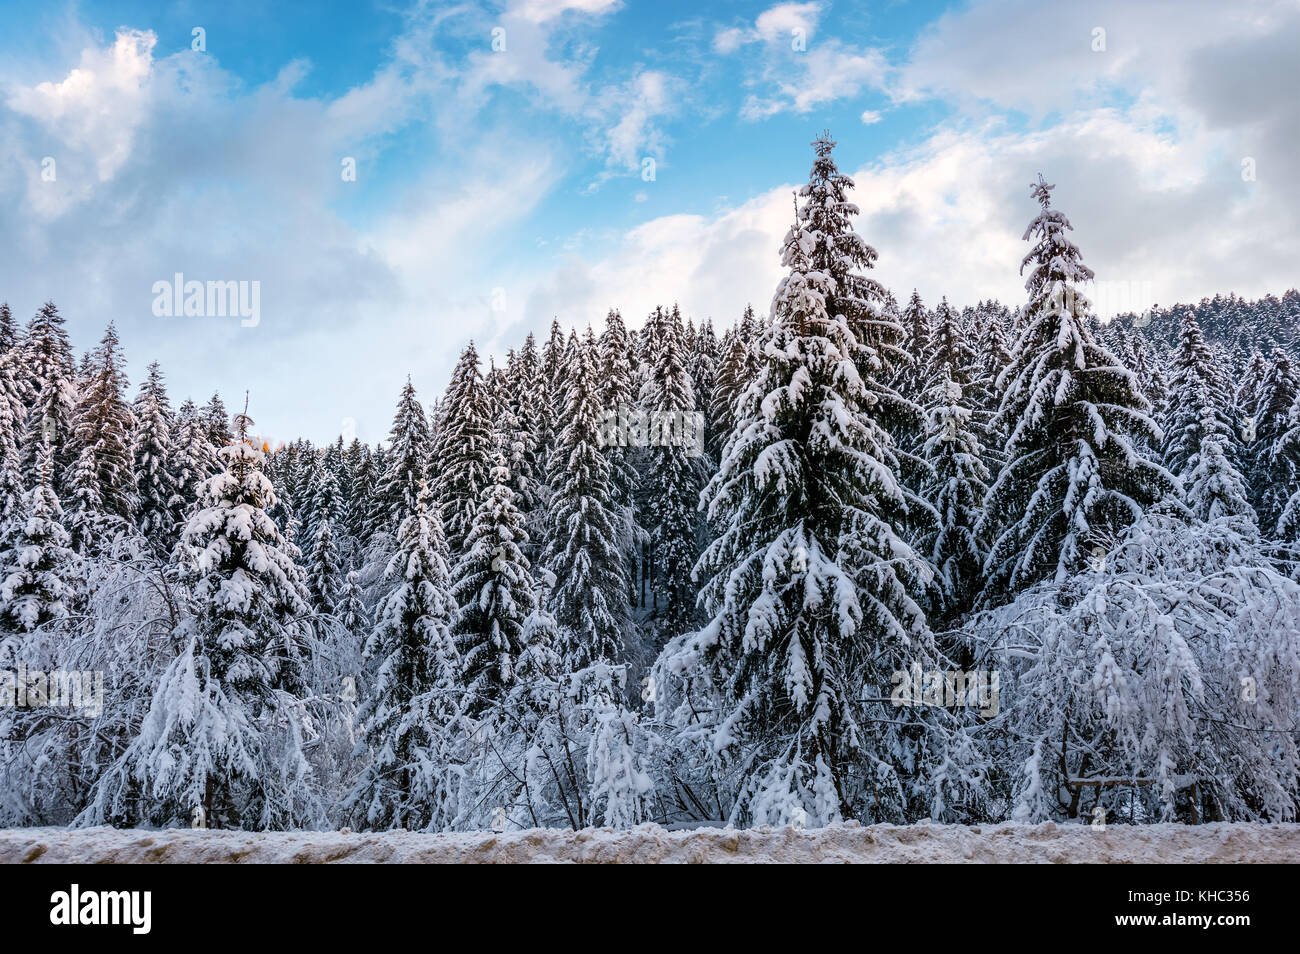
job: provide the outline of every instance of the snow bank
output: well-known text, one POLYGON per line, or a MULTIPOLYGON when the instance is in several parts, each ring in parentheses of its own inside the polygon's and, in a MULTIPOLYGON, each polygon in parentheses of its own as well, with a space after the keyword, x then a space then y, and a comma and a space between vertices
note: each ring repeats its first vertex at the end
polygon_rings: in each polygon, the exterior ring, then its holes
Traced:
POLYGON ((325 863, 330 862, 489 863, 700 863, 755 862, 821 863, 1014 862, 1057 863, 1235 863, 1300 861, 1300 825, 1240 824, 1109 826, 1103 830, 1084 825, 1060 826, 1050 822, 1038 825, 1004 824, 974 827, 938 825, 843 827, 808 830, 785 828, 668 830, 652 824, 630 830, 590 829, 579 831, 538 829, 502 834, 487 832, 442 835, 401 832, 374 834, 324 832, 263 833, 183 830, 152 831, 103 828, 72 830, 46 828, 0 830, 0 863, 325 863))

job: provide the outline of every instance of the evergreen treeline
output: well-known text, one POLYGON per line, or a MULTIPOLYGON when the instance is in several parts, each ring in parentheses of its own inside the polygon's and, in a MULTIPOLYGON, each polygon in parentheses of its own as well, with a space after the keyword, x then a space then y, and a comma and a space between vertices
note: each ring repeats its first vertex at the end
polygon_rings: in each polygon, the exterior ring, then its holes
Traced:
POLYGON ((1026 202, 1025 300, 1013 304, 900 301, 870 276, 877 254, 855 231, 851 188, 823 134, 780 254, 786 271, 765 317, 749 308, 723 333, 660 306, 634 331, 612 310, 599 327, 530 336, 499 365, 467 346, 444 394, 427 404, 407 380, 386 442, 256 447, 248 409, 231 417, 220 398, 174 403, 156 362, 132 397, 115 329, 78 360, 53 302, 22 326, 0 305, 0 670, 0 823, 41 824, 420 829, 726 822, 738 824, 1083 819, 1144 820, 1294 819, 1300 798, 1300 442, 1300 292, 1248 302, 1230 295, 1101 322, 1086 297, 1091 272, 1041 176, 1026 202), (53 682, 18 684, 21 673, 102 672, 103 705, 59 706, 53 682))

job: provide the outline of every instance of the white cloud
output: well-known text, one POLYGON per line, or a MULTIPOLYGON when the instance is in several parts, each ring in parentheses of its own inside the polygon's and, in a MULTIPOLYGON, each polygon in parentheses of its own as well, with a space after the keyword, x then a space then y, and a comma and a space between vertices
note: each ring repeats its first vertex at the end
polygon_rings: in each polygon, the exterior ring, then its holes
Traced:
POLYGON ((784 112, 804 114, 838 99, 854 97, 869 88, 884 88, 889 66, 880 50, 856 47, 839 39, 814 40, 824 6, 819 2, 777 4, 758 15, 751 26, 732 26, 716 30, 713 42, 715 52, 726 55, 752 44, 762 45, 745 84, 756 89, 744 99, 739 115, 748 120, 760 120, 784 112))
POLYGON ((872 125, 881 121, 883 117, 879 111, 871 110, 866 110, 861 114, 860 119, 864 125, 872 125))
MULTIPOLYGON (((1035 210, 1027 188, 1039 170, 1058 186, 1055 197, 1076 228, 1074 237, 1100 282, 1143 285, 1164 305, 1229 290, 1249 295, 1278 292, 1294 284, 1294 263, 1300 251, 1292 208, 1280 206, 1242 182, 1233 163, 1215 161, 1219 142, 1211 132, 1181 139, 1159 123, 1138 121, 1110 108, 1082 112, 1050 129, 1023 133, 996 122, 970 129, 942 128, 913 149, 885 156, 856 170, 853 199, 862 209, 856 228, 880 253, 875 275, 903 301, 915 286, 929 304, 944 296, 958 305, 993 297, 1017 306, 1025 296, 1018 264, 1028 248, 1020 236, 1035 210)), ((534 321, 549 313, 582 323, 616 305, 630 322, 638 324, 655 304, 679 301, 685 314, 732 322, 748 300, 765 311, 781 274, 778 249, 791 220, 791 185, 780 186, 715 215, 668 215, 629 230, 602 258, 569 261, 540 287, 534 321)), ((842 167, 858 157, 837 155, 842 167)))
POLYGON ((786 111, 803 114, 838 99, 855 97, 868 88, 884 88, 888 66, 881 52, 871 49, 859 51, 833 43, 809 48, 806 52, 793 54, 789 61, 769 65, 763 70, 767 93, 748 96, 740 115, 747 120, 758 120, 786 111))
POLYGON ((744 45, 760 42, 789 49, 796 36, 806 42, 811 39, 817 28, 822 11, 822 4, 817 2, 801 3, 783 3, 772 7, 759 14, 752 25, 719 28, 715 34, 713 45, 716 52, 727 54, 732 53, 744 45))
POLYGON ((128 160, 136 135, 149 107, 149 81, 156 37, 152 32, 121 30, 110 48, 91 47, 82 52, 79 64, 59 82, 45 81, 30 87, 15 84, 5 96, 5 104, 13 114, 33 120, 59 148, 53 158, 55 178, 52 182, 40 177, 41 168, 28 157, 12 156, 28 170, 28 199, 34 211, 43 216, 57 216, 87 197, 92 183, 76 176, 80 170, 93 168, 94 181, 108 182, 128 160), (62 182, 57 178, 60 165, 65 169, 62 182))
POLYGON ((514 0, 509 7, 511 13, 535 23, 542 23, 559 17, 566 12, 576 12, 589 15, 601 15, 612 11, 621 6, 620 0, 514 0))

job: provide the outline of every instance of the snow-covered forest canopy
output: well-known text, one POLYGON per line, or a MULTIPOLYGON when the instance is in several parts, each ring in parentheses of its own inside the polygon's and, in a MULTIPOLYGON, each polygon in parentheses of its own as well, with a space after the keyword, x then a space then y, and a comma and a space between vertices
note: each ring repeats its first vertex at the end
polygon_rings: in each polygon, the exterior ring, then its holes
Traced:
POLYGON ((1300 796, 1300 292, 1248 301, 1232 295, 1115 317, 1095 314, 1087 294, 1094 278, 1050 183, 1040 177, 1026 195, 1022 302, 931 303, 871 278, 877 252, 856 230, 852 189, 823 134, 780 253, 785 273, 766 311, 737 302, 735 324, 696 321, 666 303, 633 330, 614 309, 596 327, 560 328, 486 360, 469 344, 440 396, 393 381, 398 402, 387 442, 265 447, 253 438, 258 394, 177 400, 156 363, 131 397, 114 327, 78 358, 52 301, 25 324, 0 308, 0 826, 43 825, 455 831, 713 822, 740 825, 1078 820, 1123 822, 1294 821, 1300 796), (102 697, 66 704, 67 673, 102 676, 102 697))

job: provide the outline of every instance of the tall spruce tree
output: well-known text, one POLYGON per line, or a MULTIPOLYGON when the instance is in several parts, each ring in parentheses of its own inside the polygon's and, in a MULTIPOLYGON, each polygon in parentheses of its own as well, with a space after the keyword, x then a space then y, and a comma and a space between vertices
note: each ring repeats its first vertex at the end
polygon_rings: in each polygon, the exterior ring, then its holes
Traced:
POLYGON ((214 392, 208 403, 203 407, 202 414, 206 425, 207 437, 210 444, 219 451, 231 442, 233 438, 230 417, 219 394, 214 392))
POLYGON ((220 450, 224 470, 203 483, 199 506, 185 526, 180 571, 193 594, 195 613, 176 631, 183 649, 161 677, 142 725, 124 752, 100 777, 91 801, 78 820, 82 825, 144 820, 160 826, 186 825, 198 817, 214 828, 280 829, 323 824, 324 814, 304 749, 302 702, 308 665, 307 596, 300 573, 267 510, 274 502, 274 491, 262 470, 264 457, 247 436, 252 422, 246 413, 235 416, 235 440, 220 450))
POLYGON ((135 426, 134 414, 125 399, 126 377, 122 367, 121 350, 114 326, 110 324, 91 359, 91 375, 78 404, 73 431, 83 492, 91 477, 101 511, 123 521, 132 519, 135 507, 134 469, 131 444, 135 426))
POLYGON ((357 714, 364 728, 361 747, 370 751, 370 762, 343 805, 359 825, 375 829, 440 827, 454 811, 454 788, 442 757, 460 707, 458 684, 461 666, 451 629, 457 608, 450 592, 446 540, 426 482, 421 480, 411 512, 403 520, 397 533, 397 550, 388 565, 385 575, 395 586, 378 608, 378 621, 365 646, 364 657, 379 663, 373 685, 357 714))
POLYGON ((937 597, 930 622, 951 625, 972 608, 984 582, 983 566, 989 547, 979 530, 990 473, 983 460, 984 451, 975 422, 977 411, 969 405, 963 384, 952 376, 953 368, 945 362, 943 379, 933 387, 928 412, 928 435, 922 451, 933 472, 925 491, 940 518, 927 555, 936 571, 934 591, 937 597))
MULTIPOLYGON (((706 581, 704 595, 711 622, 693 639, 725 701, 712 743, 715 750, 743 752, 732 818, 744 817, 756 824, 828 824, 862 810, 861 794, 895 752, 860 716, 858 699, 876 696, 895 672, 923 653, 927 638, 923 614, 908 590, 926 578, 925 566, 879 514, 904 500, 889 437, 869 415, 875 395, 860 376, 855 358, 866 357, 845 313, 827 311, 837 279, 852 267, 821 268, 810 256, 824 239, 811 234, 816 219, 801 212, 784 242, 783 263, 790 271, 776 291, 772 321, 761 344, 759 376, 738 404, 738 425, 719 470, 706 491, 711 521, 723 531, 702 556, 696 573, 706 581)), ((819 139, 815 183, 827 149, 819 139)), ((804 190, 810 201, 826 201, 818 192, 804 190)), ((844 253, 860 262, 861 250, 844 253)))
POLYGON ((495 440, 489 390, 480 371, 477 351, 471 342, 463 352, 454 370, 442 408, 442 424, 436 457, 438 465, 436 496, 450 551, 454 560, 462 553, 475 511, 489 482, 489 473, 495 440))
POLYGON ((149 365, 147 377, 141 385, 134 407, 135 426, 131 443, 138 526, 141 532, 162 552, 169 552, 178 537, 182 515, 177 492, 172 435, 172 415, 159 364, 155 361, 149 365))
POLYGON ((646 420, 649 434, 640 474, 645 527, 651 548, 656 595, 664 599, 656 614, 668 637, 688 629, 696 618, 696 591, 691 573, 697 558, 698 519, 696 515, 701 487, 699 455, 703 450, 692 380, 687 366, 679 316, 661 314, 647 375, 639 396, 639 407, 646 420))
POLYGON ((986 562, 990 597, 1021 589, 1044 578, 1062 579, 1080 568, 1095 548, 1110 549, 1118 535, 1159 499, 1176 495, 1176 483, 1166 469, 1143 455, 1137 440, 1159 441, 1161 433, 1149 416, 1150 407, 1132 372, 1095 340, 1088 323, 1089 303, 1077 286, 1094 277, 1065 233, 1073 228, 1063 213, 1051 207, 1052 188, 1041 176, 1030 192, 1041 208, 1023 236, 1034 243, 1020 270, 1029 269, 1024 326, 1011 361, 998 381, 1004 393, 997 422, 1008 434, 1007 461, 990 491, 983 528, 995 539, 986 562))
POLYGON ((64 528, 62 508, 52 486, 54 449, 44 441, 37 458, 37 481, 23 496, 19 511, 6 525, 0 547, 0 618, 6 628, 19 633, 29 633, 41 626, 64 617, 76 592, 75 574, 76 564, 68 531, 64 528))
POLYGON ((1290 413, 1300 394, 1300 386, 1289 355, 1280 347, 1275 347, 1269 357, 1269 366, 1260 386, 1259 399, 1254 416, 1243 422, 1250 467, 1248 476, 1251 489, 1251 502, 1257 513, 1260 527, 1268 533, 1276 527, 1289 498, 1296 488, 1300 467, 1299 449, 1282 439, 1290 428, 1290 413))
POLYGON ((1234 456, 1236 429, 1229 413, 1232 403, 1226 378, 1206 342, 1192 309, 1185 309, 1177 349, 1174 355, 1171 384, 1173 398, 1170 402, 1163 421, 1165 440, 1162 448, 1164 464, 1169 471, 1181 478, 1190 472, 1192 458, 1200 454, 1204 438, 1210 434, 1222 439, 1224 451, 1234 456))
POLYGON ((71 347, 64 327, 65 321, 52 302, 47 301, 30 321, 23 340, 17 382, 27 413, 23 436, 20 442, 20 456, 25 486, 32 486, 37 480, 37 463, 43 444, 48 441, 53 449, 51 486, 57 495, 62 494, 74 457, 72 429, 77 399, 76 377, 71 347))
POLYGON ((428 420, 409 377, 399 397, 398 405, 390 432, 386 464, 377 495, 382 500, 385 511, 385 531, 395 533, 404 519, 415 511, 419 489, 426 476, 430 449, 430 433, 428 420))
POLYGON ((462 681, 466 690, 466 713, 476 715, 489 705, 500 702, 516 681, 515 665, 525 648, 524 626, 537 605, 530 567, 521 547, 527 540, 522 516, 515 506, 504 456, 497 454, 491 474, 492 481, 484 492, 465 543, 465 551, 452 570, 452 596, 459 607, 454 630, 463 668, 462 681))
POLYGON ((579 343, 566 369, 568 389, 554 456, 553 481, 547 521, 547 542, 543 564, 557 581, 549 596, 549 608, 559 626, 559 648, 568 671, 578 670, 597 660, 616 661, 622 658, 622 632, 628 617, 627 586, 619 544, 618 519, 608 461, 601 451, 599 427, 600 406, 594 350, 579 343))

